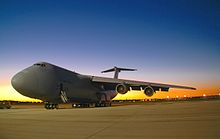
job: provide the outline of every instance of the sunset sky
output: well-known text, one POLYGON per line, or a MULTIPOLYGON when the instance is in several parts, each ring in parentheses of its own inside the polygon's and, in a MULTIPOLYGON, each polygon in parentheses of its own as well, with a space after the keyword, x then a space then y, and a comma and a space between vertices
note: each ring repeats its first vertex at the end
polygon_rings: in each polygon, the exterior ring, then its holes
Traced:
MULTIPOLYGON (((10 81, 13 75, 25 68, 39 61, 45 61, 83 74, 110 77, 114 74, 101 74, 100 71, 116 66, 120 67, 137 68, 138 72, 126 72, 120 73, 119 78, 182 85, 196 87, 198 91, 171 89, 170 93, 158 93, 153 98, 184 96, 195 96, 205 94, 210 95, 220 93, 220 2, 216 0, 145 0, 83 0, 65 1, 57 0, 52 1, 42 0, 0 0, 0 100, 8 99, 13 100, 29 100, 15 91, 11 86, 10 81)), ((118 95, 116 99, 146 98, 142 92, 129 92, 127 95, 118 95)))

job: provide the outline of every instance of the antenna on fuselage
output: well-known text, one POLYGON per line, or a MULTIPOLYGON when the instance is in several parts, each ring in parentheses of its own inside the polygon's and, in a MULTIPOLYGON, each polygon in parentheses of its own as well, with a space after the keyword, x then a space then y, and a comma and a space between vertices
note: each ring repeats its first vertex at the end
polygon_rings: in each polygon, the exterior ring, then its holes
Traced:
POLYGON ((137 71, 137 69, 133 69, 123 68, 119 68, 115 66, 116 67, 114 67, 111 69, 106 70, 101 72, 101 73, 114 72, 115 72, 114 77, 114 79, 118 79, 119 72, 124 71, 137 71))

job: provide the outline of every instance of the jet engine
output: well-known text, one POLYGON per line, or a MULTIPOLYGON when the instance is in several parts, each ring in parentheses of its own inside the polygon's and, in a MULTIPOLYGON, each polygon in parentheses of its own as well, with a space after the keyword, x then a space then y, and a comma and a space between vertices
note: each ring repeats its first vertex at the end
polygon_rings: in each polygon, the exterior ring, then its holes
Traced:
POLYGON ((124 84, 118 84, 116 87, 116 92, 122 94, 124 94, 128 92, 129 91, 129 87, 124 84))
POLYGON ((151 86, 147 86, 144 90, 145 95, 147 95, 149 97, 153 96, 155 92, 153 88, 151 86))

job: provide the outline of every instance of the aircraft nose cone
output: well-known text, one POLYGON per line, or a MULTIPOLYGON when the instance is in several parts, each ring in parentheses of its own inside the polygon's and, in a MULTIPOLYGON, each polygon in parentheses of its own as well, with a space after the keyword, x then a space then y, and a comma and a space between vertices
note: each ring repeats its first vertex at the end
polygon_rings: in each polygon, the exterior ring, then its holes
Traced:
POLYGON ((25 80, 23 76, 22 77, 22 73, 18 73, 14 76, 13 77, 11 81, 11 85, 12 83, 13 88, 19 92, 21 91, 19 90, 23 90, 25 82, 25 80))
POLYGON ((31 96, 31 94, 35 93, 37 89, 37 83, 36 78, 35 80, 33 75, 34 74, 32 74, 28 72, 20 72, 18 73, 14 76, 13 77, 11 80, 11 83, 14 89, 20 93, 26 96, 31 96))
POLYGON ((20 78, 19 80, 19 74, 17 74, 13 76, 11 80, 11 83, 14 89, 16 90, 21 87, 19 87, 20 85, 20 80, 19 82, 20 78))

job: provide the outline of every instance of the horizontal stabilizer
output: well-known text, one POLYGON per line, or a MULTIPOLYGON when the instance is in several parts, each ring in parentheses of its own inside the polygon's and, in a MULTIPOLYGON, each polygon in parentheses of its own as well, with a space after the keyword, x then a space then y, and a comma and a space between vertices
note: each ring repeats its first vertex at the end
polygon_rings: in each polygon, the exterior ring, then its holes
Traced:
POLYGON ((118 79, 118 76, 119 72, 124 71, 137 71, 137 69, 133 69, 123 68, 119 68, 115 66, 115 67, 112 68, 104 71, 102 71, 102 73, 113 72, 115 72, 114 77, 116 79, 118 79))

